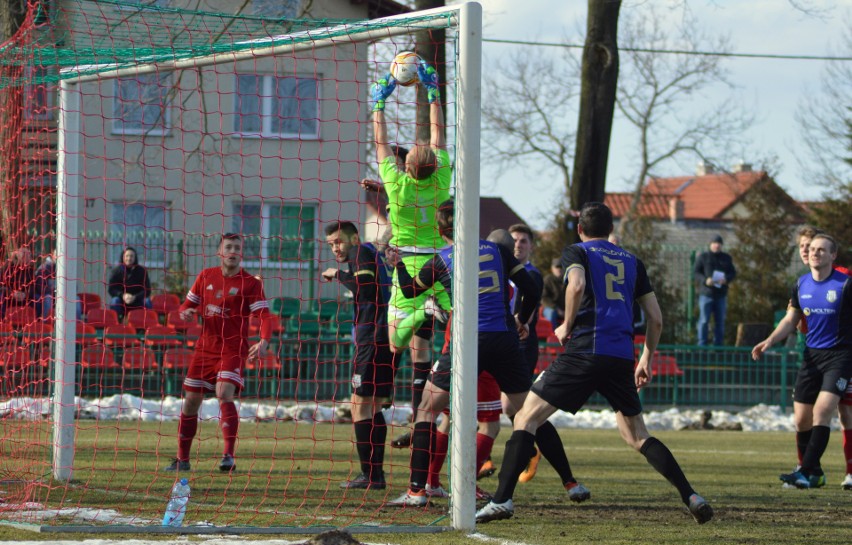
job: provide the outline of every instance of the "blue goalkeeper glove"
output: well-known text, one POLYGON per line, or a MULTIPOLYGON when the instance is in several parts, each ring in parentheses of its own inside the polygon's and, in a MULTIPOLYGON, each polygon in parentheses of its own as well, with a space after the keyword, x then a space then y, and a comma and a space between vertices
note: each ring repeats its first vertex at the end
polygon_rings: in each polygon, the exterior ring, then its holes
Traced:
POLYGON ((380 79, 371 85, 370 90, 370 96, 369 103, 372 111, 383 111, 385 107, 385 101, 393 92, 396 86, 396 81, 389 73, 385 77, 380 79))
POLYGON ((441 94, 438 88, 438 75, 436 69, 428 64, 425 60, 420 59, 417 70, 419 78, 421 82, 427 90, 427 96, 429 104, 437 102, 441 94))

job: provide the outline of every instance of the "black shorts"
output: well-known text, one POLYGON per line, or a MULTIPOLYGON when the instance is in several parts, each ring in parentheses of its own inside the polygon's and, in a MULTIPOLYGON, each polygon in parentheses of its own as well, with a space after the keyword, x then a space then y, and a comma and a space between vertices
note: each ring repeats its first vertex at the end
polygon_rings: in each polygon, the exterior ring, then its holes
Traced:
POLYGON ((526 363, 527 370, 531 378, 534 376, 538 361, 539 355, 539 343, 537 338, 533 339, 529 338, 520 342, 520 349, 526 363))
POLYGON ((393 386, 396 370, 395 360, 388 344, 373 343, 356 344, 353 360, 353 370, 352 383, 353 393, 363 397, 390 397, 393 391, 393 386))
MULTIPOLYGON (((531 378, 527 370, 526 364, 520 351, 517 333, 513 331, 505 332, 480 332, 478 339, 478 373, 488 371, 496 380, 502 392, 510 394, 525 392, 529 390, 531 383, 531 378)), ((450 391, 451 379, 451 353, 441 355, 432 370, 429 382, 446 391, 450 391)))
POLYGON ((634 378, 634 361, 609 356, 581 354, 563 353, 543 372, 532 386, 531 391, 553 406, 564 411, 574 414, 584 405, 595 390, 605 397, 615 411, 629 417, 640 414, 642 409, 634 378))
POLYGON ((843 399, 852 376, 852 349, 847 348, 831 349, 816 349, 806 348, 804 354, 804 362, 797 375, 793 398, 797 402, 807 404, 814 404, 820 391, 832 392, 843 399))

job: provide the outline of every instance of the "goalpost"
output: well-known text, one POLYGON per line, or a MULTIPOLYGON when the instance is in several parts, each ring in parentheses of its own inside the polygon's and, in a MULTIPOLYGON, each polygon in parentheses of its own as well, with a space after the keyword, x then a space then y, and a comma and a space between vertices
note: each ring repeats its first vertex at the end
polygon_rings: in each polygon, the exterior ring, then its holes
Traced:
MULTIPOLYGON (((365 171, 364 143, 372 137, 366 105, 370 65, 383 72, 392 55, 370 62, 364 51, 379 41, 401 51, 416 30, 454 29, 453 74, 447 70, 448 109, 455 123, 454 184, 456 207, 454 274, 452 421, 450 463, 451 529, 474 529, 476 470, 474 466, 477 350, 478 274, 481 63, 481 6, 472 3, 361 22, 328 23, 285 34, 252 36, 234 31, 234 42, 198 44, 191 39, 172 50, 139 42, 117 51, 111 63, 90 51, 92 61, 62 67, 58 77, 56 197, 56 286, 52 362, 52 476, 68 493, 68 506, 78 510, 87 505, 87 486, 98 489, 88 497, 120 496, 145 506, 109 521, 112 532, 124 521, 131 526, 166 505, 162 492, 170 486, 170 476, 145 471, 159 486, 106 485, 98 480, 106 471, 93 460, 82 472, 76 456, 79 438, 88 432, 80 428, 80 396, 86 396, 86 378, 97 371, 101 392, 111 383, 126 404, 129 366, 118 363, 106 370, 124 369, 120 378, 110 379, 104 370, 77 362, 81 347, 79 293, 94 291, 115 253, 105 230, 103 244, 85 234, 95 220, 110 226, 140 209, 144 236, 128 238, 126 224, 118 249, 138 239, 164 270, 158 281, 164 285, 184 274, 190 283, 201 267, 215 266, 212 235, 233 225, 258 226, 257 258, 244 258, 244 266, 253 273, 260 267, 268 296, 295 292, 303 308, 321 301, 317 280, 306 276, 319 270, 310 261, 325 257, 321 230, 304 227, 337 219, 358 219, 363 207, 351 187, 365 171), (240 95, 240 85, 264 84, 247 76, 236 85, 222 82, 239 77, 240 63, 277 74, 292 70, 296 83, 297 109, 313 107, 310 119, 299 118, 294 140, 274 141, 267 134, 269 90, 239 100, 258 102, 255 120, 263 126, 249 129, 225 115, 226 94, 240 95), (138 90, 141 132, 125 138, 117 158, 107 142, 109 121, 116 134, 115 112, 102 105, 100 134, 92 134, 93 100, 105 102, 104 90, 115 89, 114 101, 123 89, 117 82, 151 74, 172 102, 149 119, 152 103, 138 90), (181 190, 181 223, 154 224, 153 219, 169 212, 138 202, 149 197, 168 203, 181 190), (313 62, 314 77, 325 69, 335 75, 313 78, 315 93, 303 102, 300 77, 313 62), (231 171, 224 156, 251 147, 261 150, 247 157, 240 172, 231 171), (195 265, 175 270, 176 255, 164 241, 179 238, 180 263, 191 259, 195 265), (324 92, 333 94, 341 119, 327 119, 324 92), (285 223, 294 225, 296 241, 272 232, 285 223), (248 144, 230 139, 238 127, 244 130, 248 144), (119 204, 108 186, 124 183, 119 204), (328 124, 338 130, 336 142, 322 134, 328 124), (281 180, 279 194, 267 192, 273 178, 281 180), (190 233, 207 233, 190 249, 190 233), (206 137, 215 142, 213 151, 203 149, 206 137), (331 160, 326 148, 336 148, 339 155, 331 160), (355 148, 360 157, 340 159, 355 148), (281 171, 270 174, 267 165, 276 163, 281 171), (167 74, 175 74, 170 84, 161 83, 167 74), (315 131, 305 144, 302 132, 315 131), (181 145, 176 151, 169 142, 176 138, 181 145), (232 213, 224 208, 233 197, 232 213), (287 146, 297 143, 295 156, 287 146)), ((320 461, 303 460, 290 445, 315 438, 296 429, 283 440, 272 429, 272 454, 249 459, 252 437, 241 435, 246 482, 233 475, 222 485, 195 488, 189 514, 196 504, 214 527, 182 528, 181 532, 215 533, 232 524, 248 525, 239 531, 267 531, 292 525, 294 533, 313 531, 307 527, 325 524, 366 532, 444 528, 435 513, 383 512, 379 505, 408 486, 408 455, 395 455, 392 462, 393 488, 389 493, 357 496, 336 490, 341 471, 325 447, 354 456, 350 425, 339 423, 329 438, 308 448, 320 461), (284 487, 284 496, 302 494, 296 504, 249 492, 225 509, 215 508, 217 486, 230 494, 281 480, 301 483, 284 487), (278 449, 288 452, 288 469, 275 468, 278 449), (304 484, 297 473, 302 462, 310 476, 304 484), (253 465, 262 466, 258 480, 251 475, 253 465), (318 486, 325 494, 312 495, 318 486)), ((290 399, 304 405, 301 380, 330 381, 334 393, 345 389, 349 378, 338 370, 322 376, 321 366, 339 367, 316 343, 314 367, 304 370, 301 314, 291 318, 286 327, 296 327, 291 349, 280 347, 272 374, 257 371, 255 387, 270 394, 276 423, 290 399), (291 364, 294 375, 281 370, 291 364)), ((140 341, 155 348, 157 369, 141 380, 159 384, 139 386, 143 400, 130 418, 146 419, 145 395, 156 403, 167 394, 179 396, 180 369, 170 379, 160 346, 140 333, 140 341)), ((140 425, 135 440, 156 440, 156 452, 162 460, 176 448, 176 421, 153 431, 140 425)), ((204 14, 149 7, 119 14, 123 24, 140 24, 162 14, 164 20, 184 21, 204 14)), ((112 440, 117 453, 126 447, 118 429, 112 440)), ((399 89, 391 101, 414 101, 399 89)), ((336 350, 343 351, 348 339, 338 338, 336 350)), ((67 504, 51 499, 43 503, 60 508, 67 504)), ((153 33, 186 30, 156 27, 153 33)), ((233 31, 226 23, 216 38, 233 31)), ((214 478, 196 470, 198 481, 214 478)), ((108 337, 99 329, 98 347, 108 337)), ((142 457, 138 450, 132 460, 134 468, 142 457)), ((264 407, 258 394, 258 421, 264 407)), ((81 0, 81 11, 95 9, 81 0)), ((274 94, 282 82, 272 82, 274 94)))

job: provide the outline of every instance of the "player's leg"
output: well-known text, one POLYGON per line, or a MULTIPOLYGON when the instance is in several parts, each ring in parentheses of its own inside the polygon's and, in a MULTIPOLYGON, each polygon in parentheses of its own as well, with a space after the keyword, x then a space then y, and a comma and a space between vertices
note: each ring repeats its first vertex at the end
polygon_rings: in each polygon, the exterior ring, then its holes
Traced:
POLYGON ((193 355, 183 383, 183 393, 184 397, 178 427, 178 447, 177 456, 165 470, 170 471, 188 470, 191 468, 190 459, 191 448, 198 429, 198 414, 203 401, 205 392, 214 392, 216 380, 216 366, 218 362, 218 357, 206 355, 197 351, 193 355))
POLYGON ((219 402, 220 410, 220 426, 223 438, 223 455, 219 465, 220 471, 227 472, 236 470, 236 465, 234 461, 236 444, 239 427, 239 415, 235 403, 235 397, 238 390, 238 385, 226 380, 221 379, 221 372, 220 377, 216 384, 216 396, 219 402))
POLYGON ((704 295, 699 295, 699 319, 697 323, 698 345, 705 346, 708 344, 708 327, 713 305, 713 301, 712 297, 704 295))
POLYGON ((449 410, 444 409, 441 420, 436 429, 436 435, 434 443, 434 449, 431 454, 426 489, 426 494, 431 498, 445 498, 450 497, 448 493, 443 487, 441 483, 440 476, 448 453, 450 426, 450 417, 449 410))
POLYGON ((842 488, 846 490, 852 490, 852 381, 849 382, 844 399, 840 403, 838 408, 842 439, 842 445, 845 463, 845 476, 841 484, 842 488))
POLYGON ((813 403, 802 403, 794 401, 793 407, 794 411, 794 425, 796 432, 796 442, 798 458, 798 468, 794 471, 798 471, 802 464, 803 458, 811 437, 813 425, 813 403))
POLYGON ((834 393, 822 390, 819 394, 813 406, 813 426, 811 436, 804 455, 800 472, 806 479, 797 479, 793 484, 799 488, 816 488, 825 485, 825 476, 821 466, 821 458, 825 451, 829 441, 831 420, 838 409, 840 396, 834 393))
POLYGON ((727 305, 727 296, 714 298, 714 344, 721 347, 724 343, 724 338, 725 324, 727 305))

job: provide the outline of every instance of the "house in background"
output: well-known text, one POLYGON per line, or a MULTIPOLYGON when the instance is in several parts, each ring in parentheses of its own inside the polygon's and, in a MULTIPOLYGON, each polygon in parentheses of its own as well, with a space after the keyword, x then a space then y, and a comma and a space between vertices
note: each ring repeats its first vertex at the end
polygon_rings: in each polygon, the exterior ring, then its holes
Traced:
MULTIPOLYGON (((726 247, 736 245, 733 222, 748 213, 742 201, 750 192, 761 184, 777 184, 766 172, 753 170, 750 164, 741 162, 733 166, 731 172, 717 172, 713 167, 700 163, 694 175, 650 179, 644 188, 639 201, 639 215, 653 219, 656 228, 665 234, 667 244, 699 249, 705 249, 713 236, 718 233, 724 238, 726 247)), ((612 209, 616 223, 628 212, 633 197, 633 193, 606 193, 605 203, 612 209)), ((801 206, 789 195, 785 207, 789 213, 792 225, 802 223, 804 215, 801 206)))

